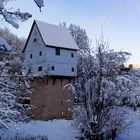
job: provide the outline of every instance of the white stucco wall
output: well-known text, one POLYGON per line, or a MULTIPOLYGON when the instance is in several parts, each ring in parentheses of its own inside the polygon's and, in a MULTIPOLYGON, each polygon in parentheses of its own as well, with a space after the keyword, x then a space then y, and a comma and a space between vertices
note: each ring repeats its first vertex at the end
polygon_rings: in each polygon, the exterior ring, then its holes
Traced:
POLYGON ((27 72, 30 67, 33 74, 34 74, 38 72, 38 67, 40 66, 45 67, 46 63, 45 65, 46 59, 46 47, 43 42, 41 37, 36 26, 35 27, 34 25, 33 30, 28 41, 27 47, 26 47, 25 51, 24 55, 25 53, 25 57, 24 61, 26 72, 27 72), (42 56, 39 56, 39 52, 41 51, 42 52, 42 56), (34 40, 36 37, 36 42, 34 42, 34 40), (30 56, 32 53, 32 58, 30 58, 30 56))
POLYGON ((60 49, 60 55, 56 55, 55 52, 55 48, 46 46, 43 42, 43 41, 40 35, 36 26, 34 26, 33 30, 28 41, 28 42, 27 46, 25 50, 25 58, 24 62, 26 71, 26 73, 29 69, 30 68, 33 74, 39 73, 38 72, 38 67, 40 67, 40 65, 43 69, 44 70, 49 68, 48 74, 50 75, 72 76, 76 76, 77 74, 77 51, 74 50, 60 49), (75 54, 74 55, 74 57, 71 57, 71 53, 75 54), (41 50, 42 54, 40 57, 39 53, 41 50), (54 71, 50 68, 53 66, 54 66, 54 71), (71 71, 72 67, 74 68, 74 72, 71 71), (34 40, 36 37, 37 41, 35 43, 34 40), (30 54, 32 54, 32 58, 30 58, 30 54))
POLYGON ((54 66, 55 68, 55 69, 53 72, 52 69, 49 73, 53 75, 59 75, 72 76, 76 76, 77 72, 76 68, 77 66, 77 51, 72 50, 60 49, 60 55, 56 55, 55 52, 55 48, 53 48, 47 47, 47 51, 46 53, 47 57, 45 58, 47 58, 47 62, 50 66, 54 66), (74 72, 71 71, 72 66, 74 68, 74 72), (74 57, 71 57, 71 53, 75 54, 74 55, 74 57))

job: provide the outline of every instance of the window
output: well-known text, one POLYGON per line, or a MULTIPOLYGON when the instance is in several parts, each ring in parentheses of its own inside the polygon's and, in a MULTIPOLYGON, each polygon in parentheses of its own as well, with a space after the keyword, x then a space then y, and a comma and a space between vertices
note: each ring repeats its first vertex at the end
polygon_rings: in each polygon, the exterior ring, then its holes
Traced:
POLYGON ((55 48, 55 51, 56 55, 60 55, 60 48, 55 48))
POLYGON ((40 66, 39 68, 38 66, 38 71, 42 71, 42 66, 40 66))
POLYGON ((39 54, 39 56, 42 56, 42 51, 40 51, 39 54))
POLYGON ((36 40, 38 39, 34 38, 34 42, 38 41, 36 40))
POLYGON ((31 68, 29 68, 28 73, 31 73, 31 68))
POLYGON ((32 59, 32 54, 30 54, 30 58, 32 59))
POLYGON ((74 68, 72 67, 71 71, 74 72, 74 68))
POLYGON ((52 68, 53 72, 55 70, 53 65, 52 68))
POLYGON ((72 52, 71 55, 72 59, 74 56, 74 54, 72 52))

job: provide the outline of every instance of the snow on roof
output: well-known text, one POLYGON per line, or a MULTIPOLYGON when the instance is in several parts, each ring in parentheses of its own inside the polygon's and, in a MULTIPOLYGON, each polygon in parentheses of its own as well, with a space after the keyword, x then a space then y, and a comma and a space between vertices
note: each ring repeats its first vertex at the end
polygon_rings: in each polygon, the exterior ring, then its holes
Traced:
POLYGON ((78 50, 79 48, 72 37, 70 33, 68 28, 55 25, 46 23, 44 22, 39 21, 35 20, 35 21, 40 32, 44 42, 46 45, 50 45, 51 46, 63 48, 70 49, 78 50))

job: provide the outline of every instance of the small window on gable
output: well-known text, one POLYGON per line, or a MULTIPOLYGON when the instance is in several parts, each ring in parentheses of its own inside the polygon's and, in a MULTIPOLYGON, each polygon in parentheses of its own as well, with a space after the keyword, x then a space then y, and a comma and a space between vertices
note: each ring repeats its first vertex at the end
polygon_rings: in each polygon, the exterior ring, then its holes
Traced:
POLYGON ((74 68, 72 66, 71 71, 74 72, 74 68))
POLYGON ((30 58, 32 59, 32 54, 30 54, 30 58))
POLYGON ((60 48, 55 48, 55 51, 56 55, 60 55, 60 48))
POLYGON ((72 59, 74 56, 74 54, 72 52, 71 55, 72 59))
POLYGON ((40 66, 39 68, 38 66, 38 71, 42 71, 42 66, 40 66))
POLYGON ((52 67, 52 71, 56 70, 55 69, 53 65, 52 67))
POLYGON ((36 40, 38 39, 34 38, 34 42, 38 41, 36 40))
POLYGON ((42 56, 42 51, 40 51, 39 54, 39 56, 42 56))

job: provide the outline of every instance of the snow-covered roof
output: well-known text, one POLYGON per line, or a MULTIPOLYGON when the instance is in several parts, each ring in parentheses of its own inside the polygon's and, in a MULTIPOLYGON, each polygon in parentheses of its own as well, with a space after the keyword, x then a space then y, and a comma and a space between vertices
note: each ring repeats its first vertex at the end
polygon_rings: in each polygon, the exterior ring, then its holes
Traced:
POLYGON ((39 21, 35 20, 35 24, 36 23, 41 35, 43 40, 46 45, 57 47, 68 49, 71 49, 78 50, 79 48, 72 37, 70 33, 68 28, 55 25, 46 23, 44 22, 39 21))

